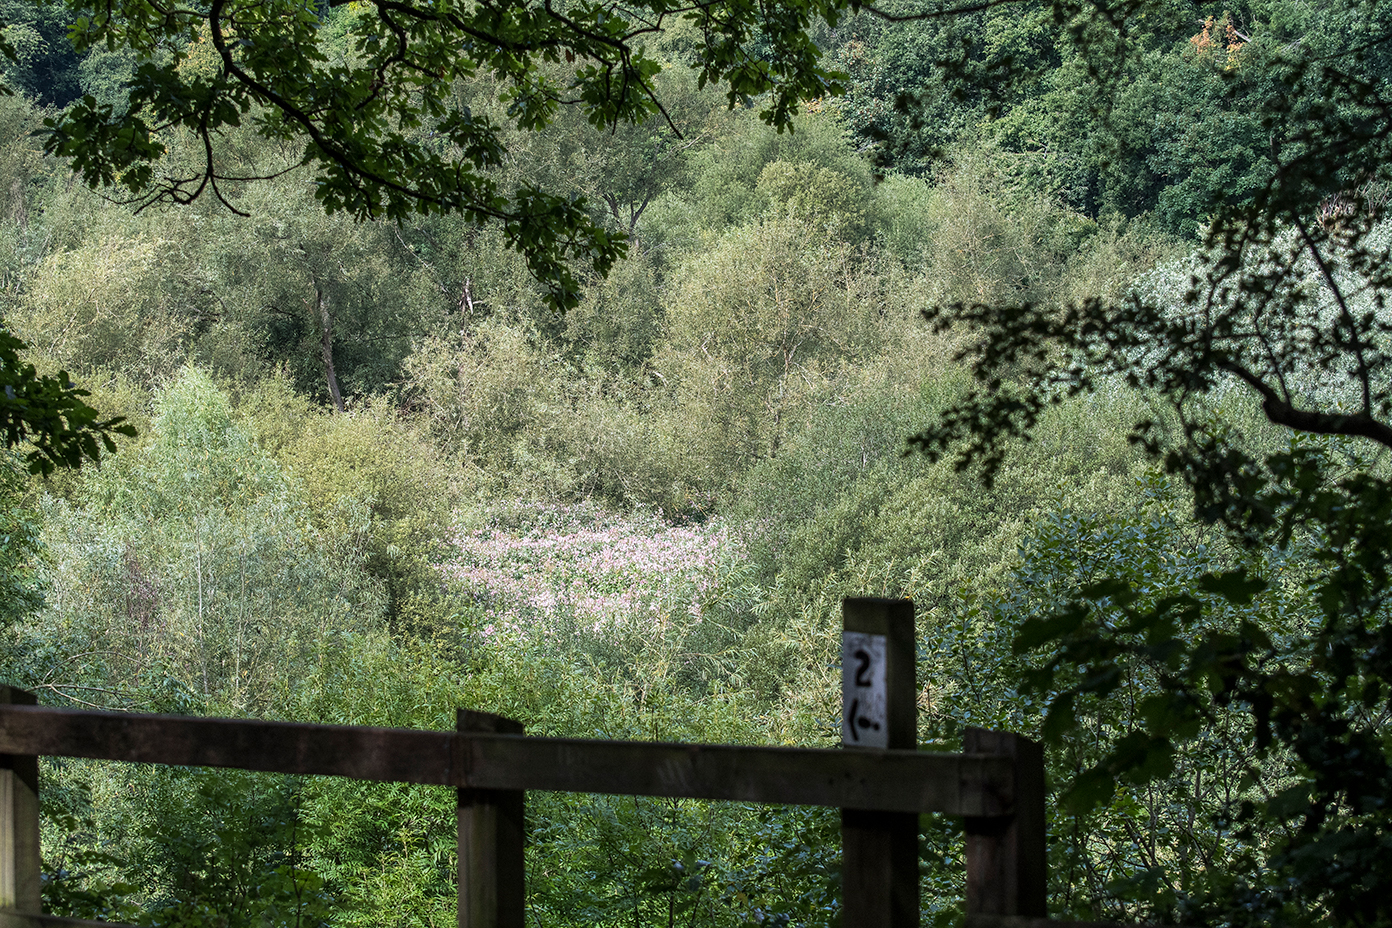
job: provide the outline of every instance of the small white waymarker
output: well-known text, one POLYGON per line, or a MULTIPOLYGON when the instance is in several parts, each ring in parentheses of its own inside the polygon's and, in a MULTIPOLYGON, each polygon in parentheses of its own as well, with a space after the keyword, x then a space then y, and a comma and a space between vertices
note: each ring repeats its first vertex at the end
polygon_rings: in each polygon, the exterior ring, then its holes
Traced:
POLYGON ((842 661, 843 743, 848 746, 884 748, 888 746, 889 730, 887 707, 887 639, 885 635, 843 630, 841 657, 842 661))

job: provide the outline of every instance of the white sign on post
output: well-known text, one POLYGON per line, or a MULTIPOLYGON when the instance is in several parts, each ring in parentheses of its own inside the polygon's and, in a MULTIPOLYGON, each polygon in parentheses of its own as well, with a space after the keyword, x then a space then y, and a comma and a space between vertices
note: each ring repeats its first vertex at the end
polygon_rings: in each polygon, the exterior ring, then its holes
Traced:
POLYGON ((886 748, 888 743, 886 661, 886 636, 846 631, 842 638, 843 745, 886 748))

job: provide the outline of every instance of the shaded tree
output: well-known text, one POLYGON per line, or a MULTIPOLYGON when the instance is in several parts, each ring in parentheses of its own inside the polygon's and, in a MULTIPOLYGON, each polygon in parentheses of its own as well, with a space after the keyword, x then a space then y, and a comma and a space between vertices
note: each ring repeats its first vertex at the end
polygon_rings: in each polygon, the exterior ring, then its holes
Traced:
MULTIPOLYGON (((1228 114, 1257 128, 1265 146, 1241 184, 1216 183, 1198 197, 1212 218, 1180 292, 1140 285, 1122 299, 1087 298, 1069 307, 954 305, 927 314, 940 330, 963 329, 977 387, 915 440, 926 452, 982 462, 989 480, 1012 438, 1031 434, 1044 410, 1064 398, 1121 382, 1157 397, 1163 413, 1135 422, 1132 437, 1189 489, 1200 521, 1219 527, 1243 557, 1232 569, 1206 571, 1178 592, 1153 598, 1140 578, 1118 574, 1089 585, 1022 629, 1015 646, 1036 659, 1028 683, 1052 700, 1044 731, 1057 739, 1079 734, 1083 716, 1137 673, 1156 681, 1131 722, 1106 739, 1106 753, 1075 778, 1069 795, 1080 810, 1106 799, 1120 781, 1147 783, 1170 775, 1176 753, 1236 708, 1252 719, 1243 739, 1248 764, 1282 771, 1285 788, 1265 796, 1243 780, 1231 801, 1209 811, 1249 849, 1225 874, 1173 901, 1185 922, 1392 924, 1388 843, 1392 838, 1392 745, 1384 731, 1392 695, 1389 508, 1392 491, 1381 457, 1392 444, 1392 394, 1389 390, 1389 235, 1379 216, 1392 124, 1392 102, 1381 61, 1390 40, 1386 4, 1368 2, 1311 12, 1280 5, 1244 12, 1244 34, 1215 53, 1216 76, 1228 114), (1280 591, 1274 552, 1306 552, 1297 583, 1310 594, 1311 614, 1285 634, 1259 618, 1280 591), (1280 433, 1273 440, 1231 426, 1217 400, 1248 396, 1280 433), (1219 609, 1238 609, 1239 619, 1213 622, 1219 609)), ((1052 4, 1053 17, 1081 39, 1098 125, 1108 125, 1127 96, 1129 70, 1148 53, 1143 15, 1173 16, 1165 4, 1075 6, 1052 4)), ((1114 123, 1110 144, 1125 146, 1114 123)))

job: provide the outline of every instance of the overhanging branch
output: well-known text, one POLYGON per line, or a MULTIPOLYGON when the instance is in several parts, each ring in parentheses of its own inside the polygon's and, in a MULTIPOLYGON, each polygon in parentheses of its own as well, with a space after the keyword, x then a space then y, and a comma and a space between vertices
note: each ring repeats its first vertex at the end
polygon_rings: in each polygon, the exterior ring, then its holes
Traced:
POLYGON ((1296 430, 1316 434, 1368 438, 1392 450, 1392 427, 1366 413, 1348 414, 1330 413, 1300 408, 1282 396, 1261 378, 1237 363, 1229 361, 1218 364, 1218 368, 1236 376, 1262 396, 1262 409, 1270 422, 1296 430))

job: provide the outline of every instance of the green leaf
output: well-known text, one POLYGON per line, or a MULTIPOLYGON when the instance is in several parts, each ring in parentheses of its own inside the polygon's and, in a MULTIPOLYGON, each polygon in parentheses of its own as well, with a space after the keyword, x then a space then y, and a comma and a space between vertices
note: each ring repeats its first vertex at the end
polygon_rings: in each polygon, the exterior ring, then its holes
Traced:
POLYGON ((1073 782, 1065 793, 1064 800, 1068 809, 1076 814, 1084 814, 1104 803, 1115 793, 1116 779, 1110 772, 1098 766, 1081 773, 1073 782))
POLYGON ((1058 695, 1051 703, 1041 729, 1042 738, 1048 742, 1057 742, 1077 725, 1074 707, 1075 695, 1072 691, 1058 695))
POLYGON ((1014 639, 1013 648, 1015 654, 1022 654, 1039 647, 1046 643, 1066 637, 1076 631, 1086 619, 1089 611, 1086 606, 1079 605, 1053 616, 1041 619, 1030 619, 1024 623, 1014 639))
POLYGON ((1235 606, 1248 606, 1255 596, 1265 590, 1269 584, 1261 578, 1248 578, 1246 568, 1239 568, 1232 571, 1220 574, 1207 574, 1200 578, 1199 585, 1202 590, 1221 596, 1235 606))

